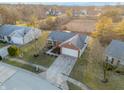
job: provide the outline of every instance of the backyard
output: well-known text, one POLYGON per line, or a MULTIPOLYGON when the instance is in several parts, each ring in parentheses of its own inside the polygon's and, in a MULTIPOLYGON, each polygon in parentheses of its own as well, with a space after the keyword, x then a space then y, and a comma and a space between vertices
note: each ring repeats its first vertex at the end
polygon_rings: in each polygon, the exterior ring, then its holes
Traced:
POLYGON ((48 38, 49 32, 47 31, 43 31, 41 37, 37 39, 39 40, 35 41, 37 42, 33 41, 25 45, 20 47, 21 50, 23 54, 24 55, 20 58, 28 62, 35 63, 33 64, 38 64, 43 66, 48 67, 54 62, 55 58, 55 57, 47 55, 44 53, 46 50, 44 47, 46 46, 47 36, 48 38), (40 56, 34 57, 34 56, 35 52, 36 53, 40 56))
MULTIPOLYGON (((84 53, 78 60, 75 65, 70 75, 70 77, 71 77, 86 84, 89 88, 94 89, 103 89, 101 90, 105 89, 109 90, 110 89, 124 89, 124 75, 119 74, 114 71, 107 71, 107 76, 109 81, 106 83, 104 83, 102 82, 103 78, 103 66, 99 63, 97 61, 91 62, 89 56, 90 50, 91 49, 87 48, 84 53)), ((99 58, 98 54, 96 57, 99 58)), ((97 50, 97 47, 96 48, 97 50)))

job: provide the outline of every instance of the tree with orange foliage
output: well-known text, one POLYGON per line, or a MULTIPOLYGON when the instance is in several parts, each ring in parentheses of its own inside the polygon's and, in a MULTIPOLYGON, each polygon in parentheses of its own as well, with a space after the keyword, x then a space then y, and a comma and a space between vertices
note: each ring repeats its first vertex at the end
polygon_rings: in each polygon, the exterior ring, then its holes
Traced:
POLYGON ((123 20, 117 24, 114 30, 118 35, 123 35, 124 37, 124 20, 123 20))
POLYGON ((92 36, 99 38, 100 42, 105 43, 103 42, 107 43, 106 42, 108 43, 110 39, 110 34, 112 31, 112 19, 108 17, 104 16, 105 17, 101 17, 96 24, 96 31, 92 33, 92 36))

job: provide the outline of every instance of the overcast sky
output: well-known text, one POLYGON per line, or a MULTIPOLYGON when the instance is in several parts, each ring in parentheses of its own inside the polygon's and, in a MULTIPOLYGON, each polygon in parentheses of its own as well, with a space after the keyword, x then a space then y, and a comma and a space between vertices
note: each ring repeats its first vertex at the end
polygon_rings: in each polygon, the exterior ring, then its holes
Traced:
MULTIPOLYGON (((37 0, 36 1, 35 3, 33 0, 30 0, 30 2, 21 2, 22 3, 31 4, 39 4, 52 5, 66 6, 98 6, 111 5, 123 4, 124 6, 124 4, 122 1, 121 3, 117 2, 37 2, 37 0), (33 2, 32 3, 32 1, 33 1, 33 2)), ((0 1, 2 3, 9 3, 13 4, 14 3, 15 4, 20 3, 20 2, 19 2, 15 0, 15 2, 12 2, 10 1, 12 0, 8 0, 11 2, 3 2, 0 1)), ((6 1, 7 0, 5 0, 5 1, 6 1)), ((24 0, 22 0, 22 1, 23 1, 24 0)))
POLYGON ((111 2, 45 2, 42 4, 51 5, 59 5, 72 6, 98 6, 111 5, 123 4, 124 3, 111 2))

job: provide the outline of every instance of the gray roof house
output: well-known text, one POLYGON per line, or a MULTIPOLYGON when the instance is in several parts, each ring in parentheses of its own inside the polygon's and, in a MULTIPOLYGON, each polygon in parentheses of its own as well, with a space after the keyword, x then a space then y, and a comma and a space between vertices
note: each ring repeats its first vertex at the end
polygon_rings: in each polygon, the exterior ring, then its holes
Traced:
POLYGON ((112 40, 112 41, 106 49, 105 54, 106 52, 106 57, 107 55, 108 59, 114 59, 110 61, 115 61, 115 60, 121 64, 124 65, 124 42, 117 40, 112 40))
MULTIPOLYGON (((59 45, 59 46, 63 48, 63 47, 66 48, 77 50, 79 52, 77 57, 80 57, 83 52, 87 46, 88 36, 86 35, 76 34, 76 35, 69 39, 59 45)), ((66 49, 66 51, 67 51, 67 50, 66 49)))
POLYGON ((49 40, 55 41, 59 41, 63 42, 72 37, 75 35, 76 35, 76 33, 67 31, 63 32, 64 31, 53 31, 49 34, 48 39, 49 40))
POLYGON ((88 38, 90 38, 86 35, 80 34, 81 33, 68 32, 70 31, 63 32, 59 32, 55 31, 57 32, 51 32, 48 38, 48 40, 55 42, 56 43, 52 46, 59 48, 60 48, 61 55, 62 54, 63 54, 76 57, 80 57, 83 52, 87 46, 88 38))
POLYGON ((85 40, 87 36, 85 35, 77 35, 79 34, 76 35, 62 43, 59 45, 61 46, 66 44, 69 43, 75 46, 76 48, 81 49, 83 48, 85 41, 85 40))
POLYGON ((36 38, 37 38, 41 35, 41 31, 38 29, 33 28, 29 27, 21 26, 11 25, 5 24, 7 25, 1 25, 0 28, 0 40, 6 41, 6 42, 10 43, 19 44, 19 45, 28 43, 29 42, 30 42, 36 38))
POLYGON ((38 75, 23 69, 10 65, 6 64, 1 62, 0 65, 0 90, 60 90, 60 89, 52 84, 48 81, 43 78, 38 76, 38 75))

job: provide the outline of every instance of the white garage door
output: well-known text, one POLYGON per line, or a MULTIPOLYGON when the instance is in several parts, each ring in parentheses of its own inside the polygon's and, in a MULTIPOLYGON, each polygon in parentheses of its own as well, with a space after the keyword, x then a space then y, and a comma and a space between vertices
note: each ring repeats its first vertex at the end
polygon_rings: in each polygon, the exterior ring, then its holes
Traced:
POLYGON ((62 48, 62 54, 69 55, 69 56, 78 57, 78 51, 76 50, 71 49, 67 48, 62 48))

